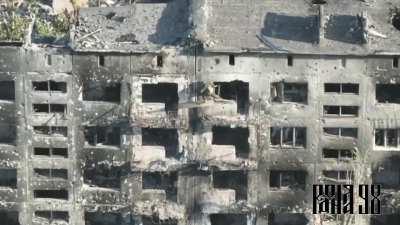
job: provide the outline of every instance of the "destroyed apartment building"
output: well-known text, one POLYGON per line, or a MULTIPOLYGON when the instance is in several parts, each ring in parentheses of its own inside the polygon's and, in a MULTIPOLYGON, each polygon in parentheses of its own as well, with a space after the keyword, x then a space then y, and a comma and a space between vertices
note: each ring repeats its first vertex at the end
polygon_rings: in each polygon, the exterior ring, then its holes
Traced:
POLYGON ((400 225, 400 0, 179 0, 81 1, 53 0, 3 1, 0 8, 0 224, 9 225, 266 225, 400 225), (382 184, 382 215, 341 215, 313 214, 312 184, 346 184, 382 184))

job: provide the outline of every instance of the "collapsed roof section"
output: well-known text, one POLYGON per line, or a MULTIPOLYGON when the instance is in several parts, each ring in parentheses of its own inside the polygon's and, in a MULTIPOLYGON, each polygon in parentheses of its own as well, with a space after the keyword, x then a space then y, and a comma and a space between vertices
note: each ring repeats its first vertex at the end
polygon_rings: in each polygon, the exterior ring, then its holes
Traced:
POLYGON ((148 52, 157 51, 164 47, 179 47, 185 40, 188 35, 189 30, 189 4, 187 0, 174 0, 172 1, 157 1, 154 3, 143 3, 137 2, 125 7, 110 7, 100 8, 96 7, 86 8, 81 8, 79 16, 79 23, 75 28, 74 36, 72 42, 72 48, 77 51, 95 51, 118 52, 148 52))

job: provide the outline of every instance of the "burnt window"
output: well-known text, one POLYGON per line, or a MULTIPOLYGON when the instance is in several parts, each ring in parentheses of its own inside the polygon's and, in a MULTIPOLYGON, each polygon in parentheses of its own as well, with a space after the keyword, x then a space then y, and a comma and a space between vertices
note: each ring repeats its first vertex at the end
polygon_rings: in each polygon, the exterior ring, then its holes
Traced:
POLYGON ((287 65, 291 67, 292 65, 293 67, 293 56, 289 56, 291 55, 287 56, 287 65))
POLYGON ((104 145, 119 146, 121 141, 120 135, 121 136, 119 127, 105 127, 95 126, 93 127, 85 127, 85 139, 86 143, 93 146, 104 145))
POLYGON ((217 171, 213 172, 213 186, 214 188, 223 189, 231 189, 235 190, 235 196, 236 200, 247 200, 248 183, 247 174, 246 172, 240 171, 217 171))
POLYGON ((16 125, 12 124, 0 124, 0 143, 9 144, 14 145, 16 140, 16 125))
POLYGON ((34 170, 34 174, 37 178, 42 179, 68 179, 68 170, 66 169, 43 169, 35 168, 34 170))
POLYGON ((233 128, 221 126, 214 126, 212 129, 212 144, 215 145, 234 145, 236 150, 236 156, 239 157, 244 158, 248 158, 250 148, 248 140, 249 136, 249 129, 247 128, 240 128, 242 127, 233 128))
POLYGON ((60 136, 67 137, 68 133, 68 129, 67 127, 49 126, 34 126, 33 129, 35 134, 53 136, 60 136))
POLYGON ((324 85, 325 93, 329 93, 348 94, 354 94, 358 95, 359 93, 359 84, 351 83, 325 83, 324 85))
POLYGON ((376 101, 379 103, 400 103, 400 85, 398 84, 376 84, 376 101))
POLYGON ((330 149, 326 148, 324 149, 323 150, 323 158, 326 159, 334 159, 338 161, 339 162, 343 161, 347 161, 351 160, 355 158, 355 155, 352 150, 346 149, 330 149))
POLYGON ((3 224, 8 225, 20 225, 19 220, 19 215, 18 211, 12 211, 4 210, 0 210, 0 217, 3 224))
POLYGON ((14 81, 0 81, 0 100, 14 100, 15 98, 15 86, 14 81))
POLYGON ((147 216, 143 216, 141 217, 142 223, 142 225, 177 225, 178 223, 179 222, 175 219, 161 220, 157 217, 153 216, 154 217, 147 216))
POLYGON ((84 169, 83 175, 84 179, 84 183, 85 183, 91 186, 95 186, 107 188, 117 188, 117 189, 121 187, 121 177, 125 175, 125 172, 122 167, 113 166, 109 166, 102 164, 100 164, 96 166, 95 167, 88 163, 87 167, 85 168, 84 169))
POLYGON ((178 133, 177 129, 155 128, 142 128, 142 145, 145 146, 163 146, 165 149, 166 153, 166 157, 171 158, 173 157, 177 158, 178 156, 179 144, 178 133))
POLYGON ((334 106, 328 105, 330 106, 325 106, 323 107, 324 111, 324 116, 345 117, 357 117, 359 108, 358 106, 334 106))
POLYGON ((235 66, 235 56, 231 54, 230 56, 229 54, 229 65, 233 66, 234 64, 235 66))
POLYGON ((35 217, 38 217, 39 220, 43 220, 50 224, 54 224, 53 223, 57 224, 57 222, 69 222, 69 213, 65 211, 36 211, 35 213, 35 217))
POLYGON ((322 174, 324 177, 324 179, 328 181, 339 182, 351 183, 354 179, 354 175, 353 171, 349 170, 324 170, 323 169, 322 174))
POLYGON ((138 224, 135 219, 130 213, 110 212, 104 212, 98 211, 96 212, 85 212, 84 216, 85 220, 85 225, 134 225, 138 224))
POLYGON ((43 147, 35 147, 34 150, 34 155, 37 156, 54 157, 59 157, 68 158, 68 149, 66 148, 57 148, 47 147, 49 148, 43 147))
POLYGON ((49 80, 47 81, 32 81, 32 86, 34 91, 43 91, 51 93, 54 92, 66 93, 67 91, 67 86, 66 82, 61 82, 63 81, 58 82, 58 81, 49 80))
POLYGON ((394 68, 398 68, 399 66, 399 57, 395 56, 397 57, 393 57, 392 62, 393 69, 394 68))
POLYGON ((284 171, 272 170, 274 171, 270 171, 270 177, 269 181, 270 183, 270 187, 273 189, 305 189, 306 176, 306 172, 304 171, 284 171))
POLYGON ((34 190, 34 198, 40 198, 53 199, 57 199, 68 200, 68 191, 66 190, 60 189, 62 190, 34 190))
POLYGON ((178 111, 178 105, 179 101, 178 92, 178 84, 174 83, 158 83, 156 84, 142 84, 142 102, 145 103, 164 103, 165 105, 165 109, 167 112, 172 111, 178 111))
POLYGON ((66 114, 66 112, 67 106, 64 104, 33 104, 33 111, 36 113, 57 113, 66 114))
POLYGON ((227 214, 210 214, 210 219, 211 225, 247 225, 247 215, 245 214, 238 214, 231 213, 227 214))
POLYGON ((270 142, 272 146, 277 146, 290 148, 293 147, 306 147, 306 128, 304 127, 271 127, 270 132, 270 142))
POLYGON ((400 224, 400 214, 386 214, 384 215, 375 215, 371 216, 371 225, 396 225, 400 224))
POLYGON ((17 186, 17 169, 0 169, 0 187, 5 187, 14 188, 14 190, 17 186))
POLYGON ((164 190, 166 194, 166 197, 168 200, 175 201, 177 200, 177 182, 178 176, 176 172, 143 172, 142 175, 142 188, 145 189, 153 189, 164 190))
POLYGON ((388 148, 399 148, 400 141, 398 140, 400 139, 399 134, 400 134, 399 129, 376 129, 375 132, 375 146, 379 147, 388 148))
POLYGON ((306 216, 302 213, 283 213, 277 214, 272 213, 268 214, 268 225, 306 225, 310 222, 309 221, 306 216))
POLYGON ((358 136, 358 129, 356 128, 352 128, 334 127, 324 127, 323 130, 325 134, 329 135, 333 135, 341 137, 348 137, 357 138, 358 136))
POLYGON ((98 82, 92 81, 88 81, 83 83, 83 100, 86 101, 100 101, 116 103, 120 103, 121 85, 120 83, 114 82, 109 82, 111 83, 96 81, 98 82))
POLYGON ((273 102, 291 102, 307 104, 308 98, 308 84, 306 83, 299 83, 279 82, 274 82, 271 86, 271 98, 273 102))
POLYGON ((164 62, 163 61, 163 56, 161 55, 157 55, 156 58, 157 63, 157 67, 163 67, 164 62))
POLYGON ((222 98, 222 99, 233 100, 236 102, 237 106, 237 112, 240 114, 246 114, 248 113, 249 105, 249 84, 250 83, 237 80, 230 82, 214 82, 215 88, 215 94, 222 98))
POLYGON ((100 67, 104 67, 105 65, 105 56, 103 55, 99 55, 98 58, 98 64, 100 67))

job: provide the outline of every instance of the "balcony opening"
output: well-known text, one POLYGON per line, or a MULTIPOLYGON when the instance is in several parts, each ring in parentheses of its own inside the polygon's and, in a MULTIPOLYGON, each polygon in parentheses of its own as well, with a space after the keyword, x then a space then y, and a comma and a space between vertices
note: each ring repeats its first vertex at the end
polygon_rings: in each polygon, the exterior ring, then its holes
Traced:
POLYGON ((57 199, 68 200, 68 191, 66 190, 34 190, 34 196, 35 200, 37 198, 54 199, 57 199))
POLYGON ((305 190, 306 178, 306 171, 284 171, 274 170, 270 172, 270 176, 269 179, 270 187, 273 191, 275 189, 282 190, 290 190, 288 189, 294 190, 298 189, 305 190))
POLYGON ((230 213, 228 214, 212 214, 209 216, 210 218, 211 225, 247 225, 247 215, 245 214, 236 214, 230 213))
POLYGON ((139 224, 135 219, 130 213, 110 212, 103 212, 97 211, 99 212, 85 212, 84 217, 85 221, 85 225, 134 225, 139 224))
POLYGON ((399 104, 400 102, 400 85, 398 84, 376 84, 376 99, 378 103, 394 103, 399 104))
POLYGON ((34 91, 43 91, 51 93, 55 92, 66 93, 67 91, 67 89, 66 82, 59 82, 51 80, 47 80, 49 81, 34 81, 32 82, 32 86, 34 91))
POLYGON ((283 82, 276 82, 272 83, 271 88, 271 97, 273 102, 291 102, 298 103, 307 104, 308 98, 308 84, 306 83, 291 83, 285 82, 281 81, 283 82))
POLYGON ((14 81, 0 81, 0 100, 6 100, 10 101, 15 100, 15 86, 14 81))
POLYGON ((0 210, 0 216, 2 223, 4 223, 6 225, 20 225, 19 220, 19 213, 18 211, 14 211, 0 210))
POLYGON ((229 65, 231 65, 231 66, 235 65, 235 56, 231 54, 229 56, 229 65))
POLYGON ((214 188, 225 189, 231 189, 235 190, 235 199, 238 200, 247 200, 248 183, 247 174, 246 172, 240 171, 214 171, 212 177, 213 182, 213 186, 214 188))
POLYGON ((145 189, 153 189, 164 190, 166 194, 166 199, 172 201, 176 201, 177 199, 177 184, 178 176, 176 172, 164 173, 166 172, 143 172, 142 177, 142 188, 145 189))
POLYGON ((357 117, 359 108, 358 106, 324 106, 324 116, 335 117, 357 117))
POLYGON ((284 148, 289 148, 298 147, 305 148, 307 143, 306 142, 306 128, 304 127, 271 127, 270 132, 270 142, 272 146, 276 146, 284 148))
POLYGON ((390 149, 393 148, 399 148, 400 143, 399 142, 400 137, 399 134, 400 134, 399 129, 376 129, 375 132, 375 146, 377 147, 390 149))
POLYGON ((33 129, 35 134, 51 136, 58 136, 67 137, 68 133, 68 128, 66 127, 47 126, 34 126, 33 129))
POLYGON ((121 179, 125 173, 125 172, 122 167, 114 166, 109 166, 102 164, 96 165, 95 167, 91 166, 91 162, 84 170, 83 172, 84 182, 90 186, 119 189, 121 186, 121 179))
POLYGON ((57 157, 68 158, 68 149, 66 148, 47 148, 35 147, 34 150, 34 155, 37 156, 53 157, 57 157))
POLYGON ((88 81, 83 83, 83 100, 86 101, 101 101, 115 103, 120 103, 121 85, 120 83, 114 82, 108 83, 96 81, 88 81))
POLYGON ((142 102, 145 103, 164 103, 166 112, 174 112, 178 111, 179 96, 178 95, 178 84, 174 83, 159 83, 155 84, 142 84, 142 102))
POLYGON ((92 146, 103 146, 101 145, 110 146, 120 146, 121 140, 120 128, 118 127, 106 127, 95 126, 91 127, 85 127, 84 136, 85 134, 85 143, 92 146))
POLYGON ((322 176, 323 174, 325 180, 328 181, 334 182, 335 183, 339 182, 340 183, 352 183, 354 179, 354 175, 353 171, 349 170, 325 170, 323 171, 322 172, 322 176))
POLYGON ((105 59, 104 55, 99 55, 98 58, 98 63, 99 67, 104 67, 105 65, 105 59))
POLYGON ((215 94, 222 98, 223 99, 229 100, 233 100, 236 102, 237 106, 237 112, 240 114, 246 114, 248 113, 249 105, 249 84, 250 83, 237 80, 229 82, 214 82, 215 87, 216 86, 215 90, 215 94))
POLYGON ((294 66, 293 65, 293 56, 287 56, 287 65, 290 67, 294 66))
POLYGON ((36 211, 35 213, 35 217, 38 217, 39 220, 41 220, 41 222, 51 224, 61 224, 68 223, 69 221, 69 213, 65 211, 36 211))
MULTIPOLYGON (((396 225, 400 224, 400 214, 387 214, 385 215, 375 215, 371 216, 371 225, 396 225)), ((400 29, 400 24, 399 27, 400 29)))
POLYGON ((17 169, 0 169, 0 187, 4 187, 13 188, 13 189, 17 188, 17 169))
POLYGON ((324 85, 325 93, 329 93, 346 94, 353 94, 358 95, 359 93, 359 84, 351 83, 325 83, 324 85))
POLYGON ((212 129, 212 144, 215 145, 234 145, 236 150, 236 156, 242 158, 248 158, 248 157, 250 150, 250 146, 248 141, 249 137, 249 129, 247 128, 242 128, 240 127, 234 128, 218 126, 214 126, 212 129))
POLYGON ((142 225, 177 225, 178 223, 179 222, 175 219, 161 220, 157 217, 143 216, 141 217, 142 223, 142 225))
POLYGON ((35 168, 34 170, 34 174, 36 178, 43 179, 62 179, 67 180, 68 178, 68 170, 66 169, 43 169, 35 168))
POLYGON ((326 148, 324 149, 323 150, 323 158, 326 159, 334 159, 338 161, 338 162, 349 161, 355 159, 355 155, 352 150, 346 149, 330 149, 326 148))
POLYGON ((309 221, 306 216, 302 213, 285 213, 277 214, 271 213, 269 214, 268 215, 268 224, 271 225, 306 225, 310 222, 309 221))
POLYGON ((340 137, 346 137, 357 138, 358 136, 358 129, 356 128, 351 128, 333 127, 325 127, 323 128, 324 134, 329 135, 334 135, 340 137))
POLYGON ((15 125, 7 124, 0 124, 0 143, 7 144, 9 144, 14 145, 16 140, 16 127, 15 125))
POLYGON ((167 158, 176 158, 178 157, 179 149, 179 139, 177 129, 155 128, 142 128, 142 145, 145 146, 163 146, 165 149, 167 158))

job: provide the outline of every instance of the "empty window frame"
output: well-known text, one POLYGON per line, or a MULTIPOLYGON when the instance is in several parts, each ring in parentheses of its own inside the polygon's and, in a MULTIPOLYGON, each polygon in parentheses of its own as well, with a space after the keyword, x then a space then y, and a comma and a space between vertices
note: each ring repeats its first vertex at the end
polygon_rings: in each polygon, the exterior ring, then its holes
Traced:
POLYGON ((10 101, 15 100, 15 85, 14 81, 0 81, 0 100, 5 100, 10 101))
POLYGON ((234 128, 222 126, 213 126, 212 129, 212 144, 215 145, 234 145, 236 150, 236 156, 242 158, 248 158, 250 147, 248 140, 249 138, 249 129, 240 127, 234 128))
POLYGON ((118 127, 106 127, 95 126, 91 127, 85 127, 85 140, 87 144, 94 146, 103 145, 116 146, 120 146, 121 140, 120 128, 118 127))
POLYGON ((245 214, 225 213, 227 214, 209 214, 211 225, 247 225, 247 215, 245 214))
POLYGON ((268 225, 306 225, 310 222, 309 221, 305 215, 306 214, 300 213, 284 213, 274 214, 273 212, 268 214, 268 225))
POLYGON ((33 111, 36 113, 57 113, 66 114, 67 112, 67 105, 63 104, 52 104, 46 103, 48 104, 33 104, 33 111))
POLYGON ((329 105, 323 107, 324 112, 324 116, 335 117, 357 117, 359 108, 358 106, 335 106, 329 105))
POLYGON ((68 195, 68 191, 63 189, 59 190, 34 190, 34 197, 35 199, 38 198, 55 199, 68 200, 69 196, 68 195))
POLYGON ((378 147, 391 149, 389 148, 398 149, 399 149, 400 145, 399 147, 400 142, 399 139, 399 133, 400 135, 399 129, 375 129, 375 146, 378 147))
POLYGON ((15 189, 17 186, 17 169, 0 169, 0 187, 4 187, 13 188, 15 189))
POLYGON ((249 105, 249 84, 250 83, 237 80, 229 82, 214 82, 215 88, 215 94, 222 98, 222 99, 233 100, 236 102, 237 106, 237 112, 240 114, 246 114, 248 113, 249 105))
POLYGON ((356 128, 352 128, 334 127, 325 127, 323 128, 324 134, 329 135, 333 135, 341 137, 346 137, 357 138, 358 136, 358 129, 356 128))
POLYGON ((51 126, 34 126, 33 129, 35 134, 53 136, 60 136, 67 137, 68 135, 68 129, 67 127, 51 126))
POLYGON ((300 189, 304 190, 305 189, 306 177, 306 172, 304 171, 291 171, 272 170, 270 173, 269 181, 271 189, 287 190, 290 189, 300 189))
POLYGON ((353 94, 358 95, 359 93, 359 84, 353 83, 325 83, 324 86, 325 93, 329 93, 346 94, 353 94))
POLYGON ((88 163, 87 168, 84 168, 83 174, 84 182, 85 183, 91 185, 89 186, 94 186, 106 188, 110 188, 119 189, 121 186, 121 179, 125 173, 125 172, 122 167, 112 166, 107 166, 103 164, 98 165, 94 167, 93 168, 92 163, 88 163))
POLYGON ((164 173, 166 172, 143 172, 142 175, 142 189, 153 189, 164 190, 166 194, 166 197, 168 200, 175 201, 177 200, 177 184, 178 176, 176 172, 164 173))
POLYGON ((68 148, 62 148, 44 147, 34 147, 34 154, 35 156, 46 157, 57 157, 68 158, 68 148))
POLYGON ((16 125, 14 124, 0 124, 0 143, 9 144, 10 144, 14 145, 16 140, 16 125))
POLYGON ((35 213, 35 217, 37 217, 42 220, 46 220, 48 224, 59 224, 56 222, 62 222, 60 223, 67 222, 68 224, 69 220, 69 213, 65 211, 36 211, 35 213))
POLYGON ((92 81, 85 81, 83 84, 83 92, 82 96, 84 101, 101 101, 115 103, 120 103, 121 87, 121 83, 115 82, 108 83, 97 81, 98 82, 92 81))
POLYGON ((271 127, 270 132, 270 142, 272 146, 276 146, 289 148, 294 147, 301 147, 305 148, 306 146, 306 128, 304 127, 271 127))
POLYGON ((242 171, 215 171, 212 175, 213 186, 214 188, 223 189, 231 189, 235 190, 235 196, 236 200, 247 200, 248 184, 248 180, 247 173, 242 171))
POLYGON ((68 178, 68 170, 66 169, 43 169, 35 168, 34 170, 34 174, 36 178, 43 179, 62 179, 67 180, 68 178))
POLYGON ((308 84, 306 83, 293 83, 285 82, 281 81, 283 82, 275 82, 271 84, 271 98, 273 102, 291 102, 307 104, 308 98, 308 84))
POLYGON ((400 102, 400 84, 376 84, 376 101, 379 103, 395 103, 399 104, 400 102))
POLYGON ((58 81, 49 80, 47 81, 32 81, 32 85, 33 91, 40 91, 52 93, 66 93, 67 91, 67 83, 62 81, 58 82, 58 81))
POLYGON ((165 149, 167 158, 176 158, 178 157, 179 147, 179 138, 177 129, 157 128, 142 128, 142 146, 163 146, 165 149))
POLYGON ((176 219, 160 220, 159 217, 151 216, 141 216, 141 219, 142 225, 177 225, 178 223, 178 221, 176 219))
POLYGON ((178 95, 178 84, 176 83, 159 83, 155 84, 142 84, 142 102, 145 103, 164 103, 165 105, 165 110, 168 112, 174 112, 178 111, 179 96, 178 95))
POLYGON ((330 181, 339 182, 351 183, 354 179, 354 175, 353 171, 349 170, 324 170, 323 169, 322 174, 326 180, 330 181))
POLYGON ((355 158, 355 155, 352 150, 346 149, 332 149, 324 148, 323 151, 323 158, 326 159, 334 159, 338 161, 338 162, 347 161, 351 160, 355 158))
POLYGON ((99 212, 85 212, 84 216, 85 220, 85 225, 134 225, 139 224, 132 215, 132 214, 128 213, 112 212, 103 212, 97 211, 99 212))
POLYGON ((0 210, 0 214, 1 222, 6 225, 20 225, 19 220, 19 213, 20 212, 16 211, 0 210))
POLYGON ((231 54, 229 56, 229 65, 233 66, 234 64, 235 66, 235 55, 231 54))

